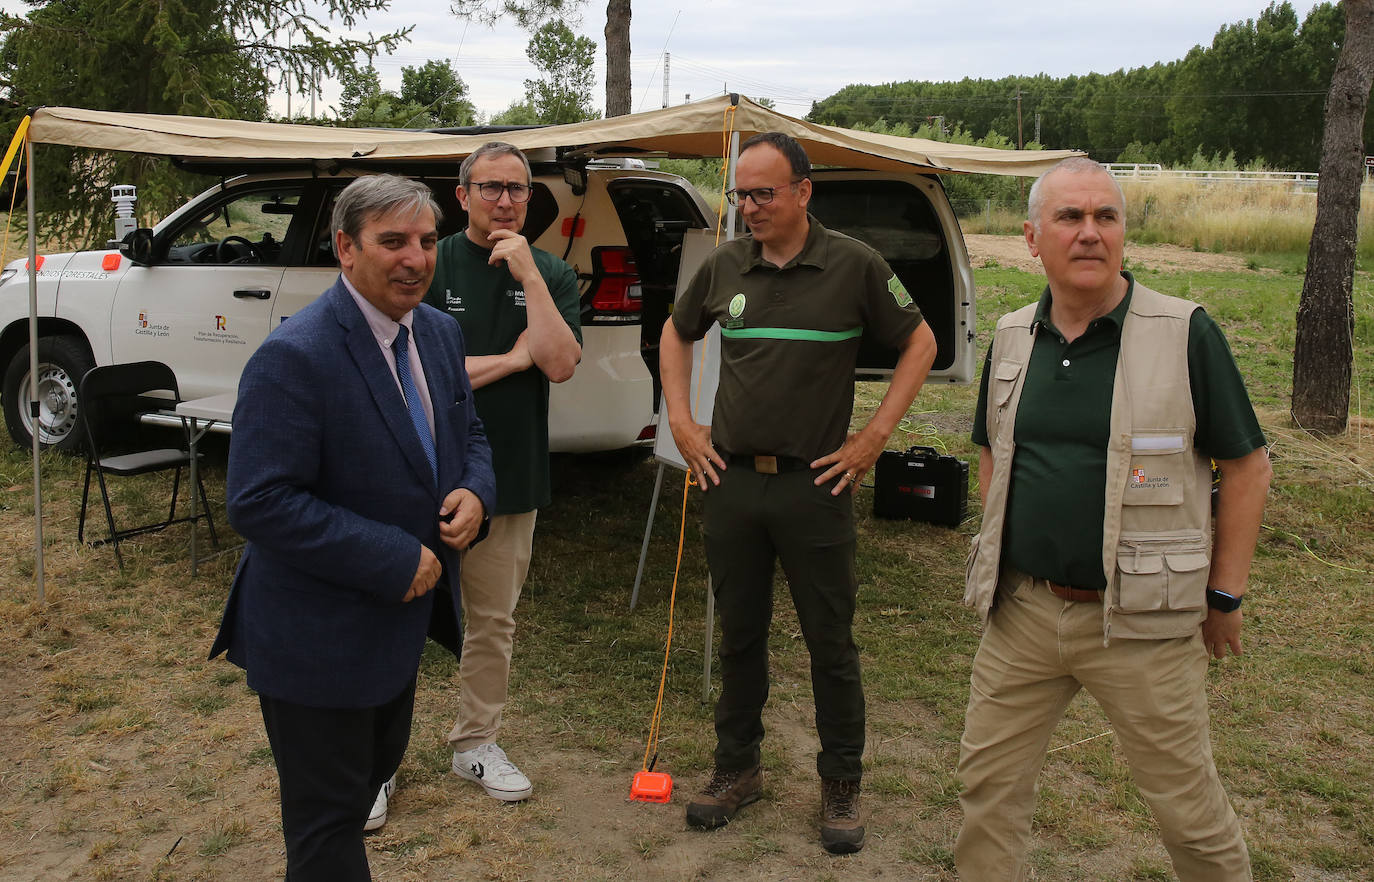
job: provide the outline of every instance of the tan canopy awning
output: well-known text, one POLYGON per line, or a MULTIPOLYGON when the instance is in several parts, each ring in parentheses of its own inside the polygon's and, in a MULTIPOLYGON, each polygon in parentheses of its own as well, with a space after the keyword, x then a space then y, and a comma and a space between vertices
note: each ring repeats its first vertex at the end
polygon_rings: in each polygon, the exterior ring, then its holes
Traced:
POLYGON ((566 156, 711 158, 725 155, 730 127, 743 139, 763 131, 782 131, 800 140, 815 165, 896 171, 922 171, 1037 176, 1059 160, 1080 153, 1068 150, 1003 150, 879 134, 815 124, 781 114, 742 97, 724 96, 655 111, 572 124, 476 135, 452 135, 385 129, 344 128, 179 116, 96 111, 65 107, 43 107, 34 112, 29 134, 34 142, 160 155, 195 164, 285 164, 310 161, 365 162, 371 166, 391 160, 401 162, 458 160, 496 136, 525 150, 558 149, 566 156))

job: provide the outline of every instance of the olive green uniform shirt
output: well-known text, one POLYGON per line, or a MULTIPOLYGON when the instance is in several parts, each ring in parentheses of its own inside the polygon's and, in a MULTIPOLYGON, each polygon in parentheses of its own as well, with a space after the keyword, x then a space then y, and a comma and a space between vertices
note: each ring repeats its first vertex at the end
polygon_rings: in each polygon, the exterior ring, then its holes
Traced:
MULTIPOLYGON (((1121 329, 1134 289, 1134 278, 1123 272, 1129 284, 1126 296, 1112 312, 1092 321, 1080 337, 1068 343, 1050 321, 1051 293, 1047 286, 1041 297, 1034 319, 1040 326, 1028 366, 1015 425, 1016 454, 1012 467, 1003 540, 1002 561, 1033 576, 1076 587, 1101 590, 1107 585, 1102 566, 1103 521, 1105 513, 1107 447, 1115 374, 1121 342, 1121 329)), ((1266 444, 1228 344, 1216 322, 1200 308, 1192 313, 1188 341, 1188 367, 1196 426, 1193 446, 1215 459, 1237 459, 1266 444)), ((984 447, 989 445, 986 423, 989 365, 985 362, 971 440, 984 447)))
MULTIPOLYGON (((549 504, 551 497, 548 455, 548 380, 536 366, 475 389, 474 402, 490 443, 497 488, 496 515, 524 513, 549 504)), ((528 325, 523 287, 513 279, 504 263, 489 265, 490 250, 481 248, 460 232, 442 239, 437 246, 436 271, 425 300, 459 321, 469 356, 505 354, 528 325)), ((580 302, 575 273, 564 261, 531 245, 532 255, 561 315, 581 343, 580 302)))
POLYGON ((714 323, 722 327, 720 374, 712 421, 712 443, 728 453, 784 455, 810 461, 839 449, 847 437, 853 405, 854 374, 862 336, 897 349, 923 321, 922 314, 884 259, 872 247, 826 228, 809 215, 809 233, 800 253, 780 269, 761 257, 761 247, 750 235, 726 243, 713 252, 691 280, 674 309, 671 321, 684 340, 700 340, 714 323))

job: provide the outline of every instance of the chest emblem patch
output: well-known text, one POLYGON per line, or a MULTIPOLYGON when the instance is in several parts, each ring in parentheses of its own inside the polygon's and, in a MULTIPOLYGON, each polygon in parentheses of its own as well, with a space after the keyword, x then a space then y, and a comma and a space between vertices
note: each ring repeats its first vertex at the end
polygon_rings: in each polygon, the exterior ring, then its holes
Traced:
POLYGON ((1166 490, 1172 487, 1171 477, 1166 474, 1161 475, 1149 474, 1142 468, 1133 468, 1130 477, 1129 490, 1166 490))
POLYGON ((887 282, 887 286, 889 291, 892 295, 898 307, 904 308, 912 304, 913 300, 898 277, 894 274, 887 282))
POLYGON ((743 312, 746 305, 746 299, 743 293, 736 293, 730 301, 728 305, 728 312, 731 318, 738 319, 743 312))

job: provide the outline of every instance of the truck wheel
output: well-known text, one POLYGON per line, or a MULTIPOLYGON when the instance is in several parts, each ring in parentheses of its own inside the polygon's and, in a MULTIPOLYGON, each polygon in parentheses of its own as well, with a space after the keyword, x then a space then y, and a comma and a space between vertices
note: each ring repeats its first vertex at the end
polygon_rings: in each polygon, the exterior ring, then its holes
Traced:
MULTIPOLYGON (((93 360, 83 342, 75 336, 58 336, 40 339, 38 343, 38 365, 37 398, 39 405, 40 442, 45 447, 70 452, 79 451, 84 445, 84 432, 80 420, 78 390, 81 379, 93 365, 93 360)), ((26 344, 12 358, 4 375, 2 389, 4 417, 9 434, 16 443, 26 448, 31 448, 34 419, 30 415, 30 348, 26 344)))

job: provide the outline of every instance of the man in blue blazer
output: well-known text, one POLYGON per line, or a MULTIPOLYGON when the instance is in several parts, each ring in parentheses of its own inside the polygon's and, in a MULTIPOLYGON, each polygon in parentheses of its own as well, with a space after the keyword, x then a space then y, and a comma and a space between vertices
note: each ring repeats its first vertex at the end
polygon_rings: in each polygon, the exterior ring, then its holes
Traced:
POLYGON ((422 301, 434 272, 439 210, 424 184, 380 174, 355 181, 338 196, 332 220, 342 276, 326 293, 277 328, 251 358, 240 381, 228 467, 227 504, 230 523, 248 541, 212 652, 244 668, 259 700, 280 779, 282 818, 289 882, 370 880, 362 833, 375 794, 396 772, 408 741, 418 665, 436 595, 430 591, 443 579, 456 591, 461 553, 482 534, 496 494, 489 447, 474 408, 459 325, 422 301))

